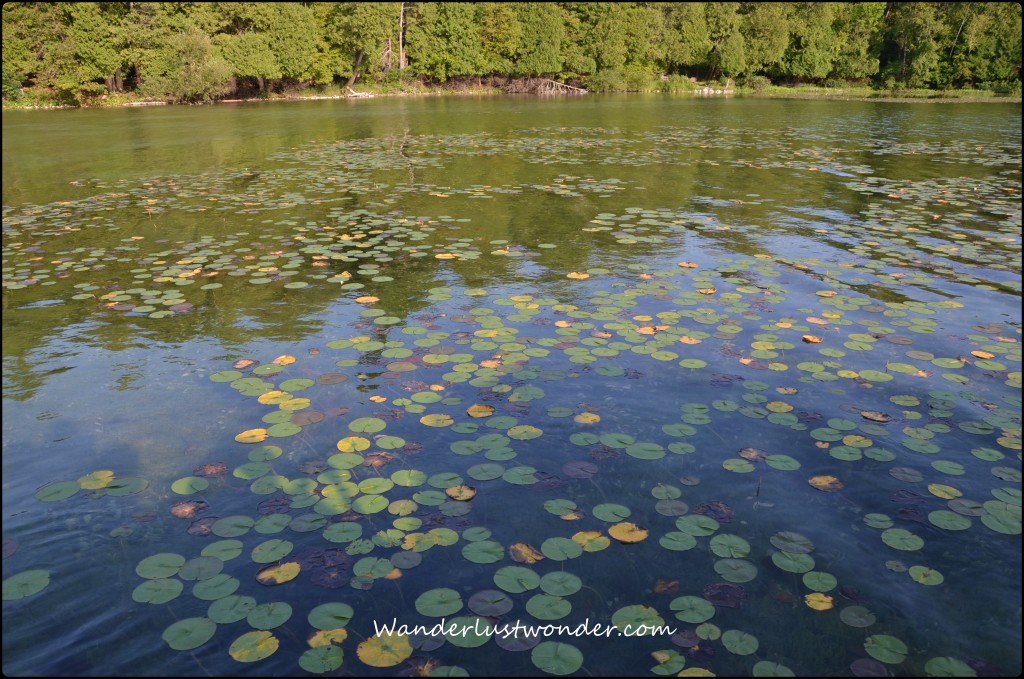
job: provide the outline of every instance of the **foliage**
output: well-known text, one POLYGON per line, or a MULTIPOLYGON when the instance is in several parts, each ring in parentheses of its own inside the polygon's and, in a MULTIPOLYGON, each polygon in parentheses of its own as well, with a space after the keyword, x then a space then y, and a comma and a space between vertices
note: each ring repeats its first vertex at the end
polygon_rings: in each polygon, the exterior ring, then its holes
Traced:
POLYGON ((658 73, 714 79, 758 76, 792 84, 855 81, 890 90, 980 88, 1011 94, 1020 92, 1021 7, 1018 3, 856 2, 533 3, 521 2, 165 3, 44 3, 14 2, 3 5, 4 101, 12 101, 23 88, 65 103, 79 103, 122 92, 192 101, 254 89, 265 95, 273 91, 351 85, 356 79, 409 89, 414 78, 435 82, 482 76, 584 78, 597 90, 687 89, 651 79, 658 73))
POLYGON ((213 44, 209 37, 196 27, 191 27, 185 31, 174 35, 164 45, 162 62, 167 70, 157 74, 144 85, 143 93, 158 97, 166 97, 185 102, 198 102, 228 92, 231 73, 227 62, 215 52, 213 44))

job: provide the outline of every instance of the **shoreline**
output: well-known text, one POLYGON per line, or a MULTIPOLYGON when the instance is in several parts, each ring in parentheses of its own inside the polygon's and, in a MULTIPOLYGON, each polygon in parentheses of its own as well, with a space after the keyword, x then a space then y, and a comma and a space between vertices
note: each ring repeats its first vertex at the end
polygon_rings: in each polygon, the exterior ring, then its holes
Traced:
MULTIPOLYGON (((538 98, 579 96, 584 95, 630 95, 707 98, 712 97, 854 101, 871 101, 901 103, 1022 103, 1022 96, 986 94, 975 96, 954 91, 922 91, 918 94, 876 92, 862 93, 840 89, 833 91, 803 90, 796 88, 778 88, 774 91, 762 92, 701 87, 692 90, 671 92, 641 91, 589 92, 529 94, 525 95, 538 98)), ((381 97, 466 96, 525 96, 521 94, 511 94, 490 88, 459 90, 435 89, 419 91, 359 92, 348 94, 283 95, 279 96, 221 99, 192 103, 186 103, 152 99, 133 100, 113 103, 104 101, 82 105, 13 105, 3 102, 2 111, 125 108, 161 106, 206 106, 211 105, 333 100, 370 99, 381 97)))

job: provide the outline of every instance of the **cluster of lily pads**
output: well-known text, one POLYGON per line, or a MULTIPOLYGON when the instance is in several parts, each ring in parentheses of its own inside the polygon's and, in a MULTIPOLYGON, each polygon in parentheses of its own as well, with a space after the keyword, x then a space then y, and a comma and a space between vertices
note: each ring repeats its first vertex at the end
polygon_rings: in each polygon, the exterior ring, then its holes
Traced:
MULTIPOLYGON (((330 291, 355 319, 350 332, 300 355, 240 359, 209 374, 214 388, 244 396, 245 429, 222 434, 231 451, 168 484, 167 512, 196 547, 155 553, 138 562, 132 600, 172 614, 162 637, 171 651, 206 652, 313 673, 380 668, 446 677, 487 668, 495 646, 506 652, 501 666, 560 675, 598 671, 612 647, 657 675, 701 676, 717 671, 779 677, 822 670, 783 647, 778 627, 827 627, 836 647, 859 650, 834 662, 862 677, 898 672, 965 676, 982 666, 965 648, 927 649, 902 610, 874 604, 864 580, 929 601, 962 583, 948 568, 983 578, 985 565, 951 558, 961 538, 1008 547, 1021 535, 1020 317, 980 322, 967 302, 936 291, 963 284, 998 301, 1019 296, 1020 206, 1016 171, 960 182, 904 182, 872 176, 831 138, 788 138, 768 141, 733 130, 729 147, 752 152, 735 167, 835 174, 870 201, 856 219, 823 215, 801 206, 779 209, 779 223, 805 236, 809 250, 793 256, 763 247, 763 227, 744 222, 744 209, 765 204, 756 194, 734 200, 697 196, 684 205, 591 212, 578 229, 600 254, 652 247, 672 256, 619 262, 612 255, 569 271, 548 263, 534 282, 488 287, 451 283, 422 290, 422 313, 403 315, 382 302, 388 284, 421 261, 454 272, 491 256, 544 265, 551 242, 482 241, 458 232, 471 221, 454 215, 409 215, 394 207, 401 198, 496 198, 532 191, 570 198, 612 196, 642 189, 631 182, 560 174, 543 183, 455 187, 380 176, 441 168, 455 156, 513 156, 538 164, 718 164, 699 155, 722 131, 669 128, 641 136, 608 130, 538 128, 532 137, 415 137, 316 144, 276 155, 277 170, 159 180, 61 204, 4 210, 4 285, 8 295, 35 285, 68 286, 73 300, 154 319, 203 309, 219 289, 247 285, 330 291), (180 240, 128 235, 114 248, 95 247, 81 232, 119 229, 117 211, 133 211, 147 220, 242 214, 253 229, 180 240), (620 633, 643 625, 649 634, 618 641, 496 632, 512 624, 574 628, 584 618, 604 621, 620 633), (411 625, 454 624, 457 629, 433 634, 377 630, 382 610, 411 625), (850 529, 842 538, 805 520, 817 511, 850 529), (849 544, 872 555, 847 562, 840 553, 849 544), (105 278, 108 267, 131 270, 132 281, 105 278), (347 204, 355 195, 380 199, 357 209, 347 204)), ((77 502, 155 492, 145 480, 102 471, 40 487, 37 500, 77 502)), ((4 579, 4 600, 34 597, 48 585, 50 572, 34 568, 4 579)), ((974 162, 968 145, 914 146, 939 162, 974 162)), ((1001 149, 991 165, 1019 164, 1019 150, 1001 149)), ((880 141, 871 153, 905 153, 880 141)))
MULTIPOLYGON (((709 459, 735 474, 798 473, 807 466, 834 472, 805 477, 811 489, 841 494, 862 460, 887 466, 891 478, 911 485, 893 492, 910 506, 895 519, 874 511, 861 517, 899 557, 922 550, 926 540, 905 526, 922 520, 946 531, 981 530, 1020 534, 1020 491, 1006 485, 993 490, 991 499, 966 500, 958 486, 966 465, 940 457, 942 436, 960 432, 979 439, 973 457, 991 462, 993 480, 1019 484, 1020 471, 1003 460, 1021 448, 1012 410, 973 394, 930 389, 924 402, 915 383, 935 380, 929 369, 974 370, 997 384, 1020 385, 988 359, 945 359, 912 349, 874 369, 851 370, 839 359, 873 350, 880 339, 890 355, 906 345, 893 330, 863 314, 874 300, 822 290, 807 318, 766 320, 747 296, 785 295, 782 285, 760 285, 683 262, 672 271, 657 271, 614 293, 594 289, 588 308, 532 295, 495 297, 480 289, 432 288, 430 300, 451 307, 463 300, 473 305, 462 314, 426 317, 419 326, 394 322, 363 301, 372 333, 331 341, 303 362, 289 354, 261 364, 246 359, 210 377, 270 408, 259 426, 237 433, 236 442, 259 446, 231 473, 260 498, 259 515, 192 519, 242 551, 235 538, 251 533, 319 533, 338 550, 331 575, 311 577, 311 584, 364 590, 386 586, 439 548, 456 547, 469 564, 521 563, 492 571, 500 591, 482 590, 474 594, 489 625, 506 618, 517 602, 535 624, 562 619, 573 611, 571 595, 583 584, 579 575, 562 570, 539 573, 529 567, 548 561, 561 563, 607 550, 638 549, 656 529, 658 548, 675 553, 696 549, 715 558, 712 569, 720 579, 662 605, 638 602, 607 612, 613 623, 660 625, 668 615, 698 628, 678 640, 682 649, 717 640, 738 656, 755 653, 759 640, 749 632, 707 624, 718 608, 738 607, 759 574, 751 538, 718 531, 737 511, 729 504, 664 481, 651 487, 651 506, 639 507, 635 499, 584 503, 577 486, 589 487, 605 465, 620 475, 636 464, 677 458, 668 468, 687 469, 692 459, 709 459), (621 351, 691 374, 690 380, 740 389, 739 397, 681 404, 676 420, 663 423, 644 439, 604 426, 600 406, 553 401, 544 386, 589 382, 614 394, 624 381, 642 377, 615 364, 621 351), (535 541, 495 540, 491 529, 472 520, 474 504, 503 484, 541 489, 535 505, 563 521, 583 521, 582 529, 538 536, 535 541), (729 455, 702 430, 727 429, 738 414, 807 438, 787 437, 787 454, 746 446, 729 455), (822 417, 802 403, 801 391, 837 381, 859 392, 845 408, 852 417, 822 417), (729 374, 690 354, 697 348, 741 372, 729 374), (953 418, 964 407, 987 413, 977 420, 953 418), (583 453, 552 459, 551 450, 566 450, 566 442, 583 453), (514 603, 506 594, 524 594, 540 586, 541 592, 514 603), (660 303, 678 310, 637 314, 660 303), (851 316, 872 333, 850 332, 851 316), (779 376, 769 381, 754 379, 754 369, 779 376), (910 489, 928 479, 926 496, 910 489), (442 440, 451 455, 436 460, 442 440), (434 460, 417 465, 428 446, 434 460), (917 519, 919 504, 936 508, 917 519), (740 337, 752 340, 741 352, 735 344, 740 337), (328 444, 337 452, 317 457, 328 444)), ((820 612, 834 609, 838 576, 817 568, 810 539, 787 529, 756 545, 778 570, 802 575, 805 606, 820 612)), ((302 577, 303 559, 291 557, 292 541, 273 538, 250 547, 257 582, 277 586, 302 577)), ((928 305, 886 304, 870 310, 914 332, 929 332, 934 315, 954 313, 960 305, 941 302, 928 305)), ((1006 361, 1019 362, 1019 347, 1003 326, 980 328, 967 340, 978 354, 997 349, 1006 361)), ((433 588, 418 594, 414 608, 425 617, 456 615, 465 603, 453 588, 433 588)), ((584 661, 578 647, 563 643, 534 658, 535 666, 557 674, 575 671, 584 661)), ((878 663, 901 664, 908 655, 906 643, 880 632, 866 637, 864 651, 878 663)), ((357 655, 366 665, 399 664, 414 653, 410 640, 385 634, 388 651, 380 658, 361 644, 357 655)), ((929 587, 944 583, 937 565, 889 558, 884 567, 929 587)), ((856 602, 839 610, 839 620, 856 629, 876 625, 876 614, 856 602)), ((679 672, 692 656, 675 649, 657 650, 659 673, 679 672)), ((343 654, 311 644, 302 666, 329 655, 328 670, 341 665, 343 654)), ((171 488, 189 496, 208 489, 203 476, 182 477, 171 488)), ((205 631, 193 640, 204 644, 215 632, 213 611, 190 622, 205 631)), ((755 260, 727 263, 749 275, 772 270, 755 260)), ((468 649, 486 643, 489 638, 449 636, 446 641, 468 649)), ((961 660, 938 656, 928 667, 965 669, 961 660)), ((764 659, 755 671, 787 672, 786 666, 764 659)), ((210 554, 175 558, 181 568, 210 554)), ((881 671, 863 658, 857 672, 881 671)), ((273 633, 259 633, 262 642, 276 649, 273 633)), ((598 279, 607 272, 592 270, 576 280, 598 279)), ((683 487, 700 480, 685 474, 683 487)))

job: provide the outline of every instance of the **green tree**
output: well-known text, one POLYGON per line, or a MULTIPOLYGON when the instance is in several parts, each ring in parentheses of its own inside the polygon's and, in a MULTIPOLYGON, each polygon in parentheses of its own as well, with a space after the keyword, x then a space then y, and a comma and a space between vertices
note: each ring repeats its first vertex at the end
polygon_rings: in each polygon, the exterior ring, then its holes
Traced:
POLYGON ((744 73, 748 67, 746 52, 746 43, 742 30, 742 16, 738 13, 740 2, 712 2, 705 5, 707 23, 713 47, 708 56, 708 63, 711 77, 715 77, 720 73, 731 77, 744 73))
POLYGON ((874 76, 880 68, 879 53, 881 45, 880 34, 886 3, 882 2, 858 2, 854 3, 838 3, 835 8, 836 16, 833 25, 835 48, 832 76, 844 79, 860 79, 874 76))
POLYGON ((407 33, 407 39, 410 67, 417 73, 443 82, 452 77, 479 74, 478 67, 481 61, 478 28, 474 20, 475 9, 470 3, 446 2, 426 2, 420 4, 410 17, 407 33))
POLYGON ((935 85, 941 55, 939 46, 945 29, 941 14, 941 7, 936 3, 898 2, 890 5, 886 15, 886 64, 882 75, 894 83, 913 88, 921 88, 935 85))
POLYGON ((194 102, 207 100, 230 91, 231 83, 230 67, 216 51, 209 36, 199 28, 191 26, 181 32, 171 35, 163 47, 161 63, 164 70, 147 79, 144 91, 150 95, 170 97, 183 102, 194 102))
POLYGON ((389 47, 399 21, 400 3, 365 2, 340 3, 338 12, 335 16, 334 27, 338 34, 337 39, 344 53, 349 56, 351 67, 346 71, 349 75, 347 86, 351 86, 367 68, 380 67, 386 46, 389 47))
POLYGON ((481 50, 481 60, 480 71, 485 74, 496 73, 511 73, 524 37, 524 32, 520 17, 521 12, 517 9, 517 4, 502 2, 484 2, 478 4, 477 22, 480 28, 481 50))
POLYGON ((511 73, 515 75, 539 75, 559 73, 562 69, 561 47, 564 37, 564 28, 561 9, 551 3, 533 3, 523 2, 514 4, 522 30, 522 38, 519 43, 511 73))
POLYGON ((952 82, 958 86, 977 84, 1001 89, 1015 86, 1019 90, 1021 62, 1021 5, 1016 3, 956 3, 947 14, 948 34, 952 36, 948 49, 944 46, 943 52, 947 52, 952 82))
POLYGON ((710 52, 714 46, 707 20, 706 3, 660 3, 664 15, 664 58, 667 70, 687 70, 706 66, 710 52))
POLYGON ((748 72, 778 72, 789 44, 792 3, 765 3, 743 3, 741 32, 744 36, 748 72))
POLYGON ((790 36, 790 42, 783 61, 783 75, 802 80, 816 80, 825 78, 831 72, 836 49, 832 27, 835 3, 825 2, 800 2, 794 8, 790 36))
POLYGON ((251 78, 255 80, 261 92, 266 90, 268 81, 281 78, 283 74, 280 63, 272 49, 267 35, 259 32, 245 32, 236 34, 221 33, 213 37, 213 41, 235 78, 251 78))

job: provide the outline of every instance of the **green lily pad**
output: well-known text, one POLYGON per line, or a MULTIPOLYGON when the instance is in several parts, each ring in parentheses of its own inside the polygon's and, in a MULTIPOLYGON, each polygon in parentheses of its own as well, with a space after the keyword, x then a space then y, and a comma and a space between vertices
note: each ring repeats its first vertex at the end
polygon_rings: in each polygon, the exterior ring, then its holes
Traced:
POLYGON ((256 607, 257 603, 255 599, 249 596, 230 595, 214 601, 209 607, 207 613, 209 618, 218 624, 228 624, 245 619, 252 610, 256 607))
POLYGON ((560 619, 568 615, 572 608, 570 603, 565 599, 561 597, 548 594, 536 594, 529 599, 526 604, 526 609, 529 614, 540 620, 555 620, 560 619))
POLYGON ((463 606, 461 595, 455 590, 448 588, 436 588, 423 593, 415 601, 415 606, 418 612, 429 617, 446 617, 459 611, 463 606))
POLYGON ((729 534, 720 534, 713 537, 709 544, 709 548, 715 555, 725 558, 742 558, 750 555, 750 544, 744 539, 738 536, 729 534))
POLYGON ((256 605, 249 613, 246 619, 248 624, 252 627, 259 630, 267 630, 275 628, 285 623, 292 616, 292 609, 291 605, 285 602, 272 602, 256 605))
POLYGON ((490 639, 493 632, 493 625, 485 618, 474 616, 463 616, 448 620, 444 631, 445 637, 451 644, 460 648, 475 648, 486 644, 490 639))
POLYGON ((567 538, 559 537, 545 539, 541 546, 541 551, 543 555, 550 559, 558 561, 562 561, 580 556, 583 550, 581 546, 575 542, 567 538))
POLYGON ((164 630, 162 637, 171 649, 181 651, 195 649, 209 641, 216 632, 217 624, 208 618, 202 617, 192 617, 183 619, 172 624, 164 630))
POLYGON ((889 664, 901 664, 906 658, 908 653, 908 649, 905 643, 894 637, 887 635, 872 635, 865 640, 864 647, 866 652, 878 661, 889 664))
POLYGON ((674 611, 677 619, 684 622, 696 624, 702 623, 712 618, 715 614, 715 608, 713 604, 703 598, 695 596, 684 596, 674 599, 670 604, 670 610, 674 611))
POLYGON ((754 653, 758 650, 759 643, 756 637, 750 634, 737 630, 728 630, 722 633, 721 640, 726 649, 737 655, 749 655, 754 653))
POLYGON ((631 637, 640 636, 652 636, 656 634, 659 628, 665 626, 665 621, 654 608, 642 605, 628 605, 617 610, 612 616, 611 620, 613 625, 625 634, 631 637))
POLYGON ((133 601, 140 603, 163 604, 176 598, 183 590, 183 583, 176 579, 166 578, 147 580, 136 587, 132 594, 133 601))
POLYGON ((299 665, 306 671, 317 674, 321 674, 333 671, 337 669, 342 665, 344 657, 344 652, 342 648, 332 645, 307 649, 299 658, 299 665))
POLYGON ((308 615, 307 619, 310 625, 316 629, 321 630, 330 630, 345 627, 354 615, 354 609, 348 604, 337 602, 322 604, 312 609, 308 615))
POLYGON ((137 574, 141 577, 148 579, 155 579, 168 578, 177 574, 181 567, 185 564, 186 560, 183 556, 171 553, 159 553, 146 558, 139 562, 135 569, 137 574))
POLYGON ((241 584, 239 580, 224 573, 220 573, 210 578, 199 581, 193 588, 193 596, 201 600, 210 601, 214 601, 233 594, 241 584))
POLYGON ((827 592, 835 588, 838 583, 837 579, 832 575, 828 573, 816 571, 810 571, 803 574, 802 581, 806 587, 817 592, 827 592))
POLYGON ((558 676, 567 675, 577 671, 583 664, 583 655, 576 647, 562 642, 546 641, 537 645, 531 652, 531 660, 535 667, 544 672, 558 676))
POLYGON ((592 513, 598 519, 611 523, 617 523, 623 521, 631 515, 631 510, 623 505, 612 503, 603 503, 597 505, 593 508, 592 513))
POLYGON ((814 567, 814 559, 806 554, 783 552, 779 551, 772 554, 772 561, 776 566, 785 571, 796 573, 805 573, 811 571, 814 567))
POLYGON ((840 617, 841 621, 849 626, 857 628, 865 628, 873 625, 876 621, 876 616, 869 610, 862 606, 855 605, 846 607, 840 611, 840 617))
POLYGON ((537 588, 540 584, 541 578, 537 573, 530 569, 518 566, 506 566, 495 572, 493 579, 496 586, 505 591, 513 594, 526 592, 537 588))
POLYGON ((925 665, 925 671, 927 676, 940 677, 973 677, 977 676, 976 671, 964 662, 955 658, 948 656, 931 658, 925 665))
POLYGON ((462 549, 462 555, 468 560, 475 563, 485 564, 494 563, 504 558, 504 549, 502 545, 496 542, 487 540, 468 543, 462 549))
POLYGON ((36 491, 35 498, 44 502, 54 502, 70 498, 80 491, 81 487, 77 481, 64 481, 47 484, 36 491))
POLYGON ((889 546, 902 551, 915 551, 921 549, 924 545, 924 540, 918 536, 905 529, 895 528, 891 528, 884 531, 881 536, 883 541, 889 546))
POLYGON ((13 575, 3 580, 2 587, 2 597, 3 601, 22 599, 36 594, 46 588, 50 582, 50 572, 42 569, 31 569, 13 575))

